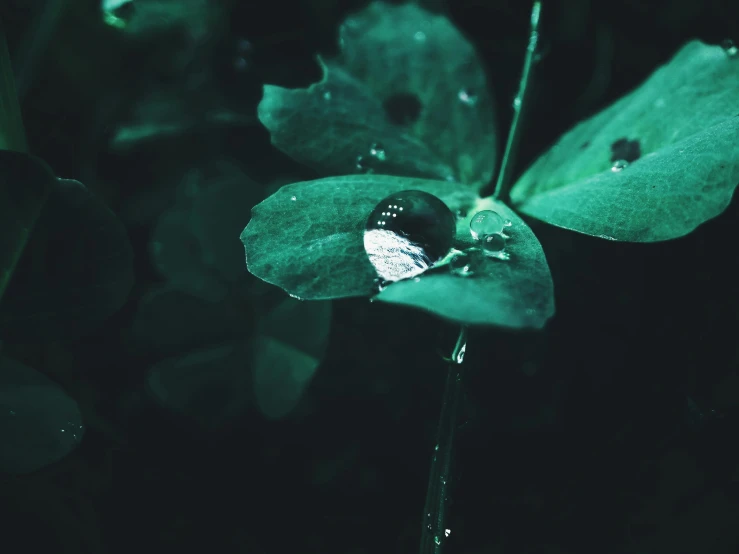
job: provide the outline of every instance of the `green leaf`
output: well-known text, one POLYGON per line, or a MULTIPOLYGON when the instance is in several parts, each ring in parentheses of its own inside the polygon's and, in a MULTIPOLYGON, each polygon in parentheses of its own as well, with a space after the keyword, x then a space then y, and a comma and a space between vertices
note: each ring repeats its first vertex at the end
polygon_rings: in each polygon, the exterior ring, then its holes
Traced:
POLYGON ((131 329, 129 345, 137 355, 156 354, 162 357, 171 356, 183 351, 239 339, 250 332, 251 323, 249 315, 240 305, 227 298, 218 303, 202 299, 177 289, 172 283, 151 288, 141 299, 131 329))
POLYGON ((324 356, 328 343, 331 319, 331 302, 304 302, 292 299, 286 299, 261 322, 259 334, 253 339, 253 363, 254 394, 257 405, 263 414, 270 419, 282 419, 293 411, 303 396, 324 356))
POLYGON ((0 335, 5 339, 23 341, 45 339, 59 340, 65 337, 77 337, 93 330, 104 320, 124 305, 134 281, 133 264, 133 251, 125 228, 106 204, 76 180, 57 179, 51 190, 31 236, 29 244, 34 243, 35 248, 27 248, 19 263, 0 306, 0 335))
POLYGON ((0 235, 0 300, 2 298, 35 224, 39 216, 50 191, 56 184, 56 178, 47 165, 38 159, 23 153, 5 150, 0 150, 0 221, 2 225, 0 235))
POLYGON ((167 359, 153 366, 148 372, 146 382, 148 394, 162 407, 196 425, 200 430, 207 431, 219 429, 229 425, 244 415, 248 407, 250 385, 248 372, 245 367, 245 361, 248 357, 248 352, 244 345, 239 342, 229 342, 194 351, 182 356, 167 359))
POLYGON ((520 328, 541 327, 554 311, 551 276, 541 247, 532 232, 514 212, 504 205, 489 199, 480 200, 470 191, 458 190, 454 183, 376 175, 336 177, 288 185, 252 209, 252 219, 242 234, 249 271, 261 279, 281 287, 291 294, 304 299, 326 299, 353 296, 369 296, 376 292, 376 274, 364 250, 363 235, 367 217, 380 200, 400 190, 421 190, 438 196, 454 213, 461 209, 468 216, 458 221, 456 247, 462 249, 470 247, 473 243, 469 230, 469 220, 478 210, 493 209, 511 221, 509 247, 511 260, 482 259, 474 277, 459 277, 451 274, 446 267, 432 268, 416 280, 396 282, 388 287, 378 296, 380 300, 424 309, 444 318, 470 324, 485 324, 520 328))
POLYGON ((15 474, 24 474, 33 472, 59 460, 71 452, 80 442, 84 433, 81 414, 77 403, 65 393, 61 387, 39 372, 4 356, 0 356, 0 472, 15 474))
POLYGON ((367 218, 380 200, 393 193, 409 189, 421 190, 435 195, 447 204, 453 212, 472 205, 476 197, 472 191, 462 190, 455 183, 379 175, 357 175, 329 178, 286 185, 252 209, 252 218, 240 237, 245 247, 247 266, 250 272, 261 279, 282 288, 290 294, 305 300, 317 300, 370 295, 376 291, 375 280, 377 276, 364 250, 363 235, 367 218))
POLYGON ((511 257, 507 260, 496 259, 474 251, 470 253, 470 276, 458 276, 442 264, 416 278, 397 282, 384 289, 376 298, 381 301, 422 309, 449 320, 468 325, 489 325, 520 329, 537 329, 543 327, 555 311, 552 279, 544 253, 534 233, 517 214, 503 203, 487 198, 478 201, 466 218, 457 223, 457 247, 471 247, 474 243, 469 230, 469 223, 474 214, 482 210, 493 210, 511 222, 504 232, 508 237, 505 250, 511 257))
POLYGON ((511 199, 520 211, 553 225, 612 240, 650 242, 672 239, 685 235, 704 222, 722 213, 728 205, 739 180, 739 61, 726 55, 722 48, 693 41, 682 48, 669 63, 659 69, 641 86, 599 114, 573 128, 527 170, 511 191, 511 199), (624 170, 611 171, 618 158, 630 163, 624 170))
POLYGON ((271 133, 273 144, 287 154, 324 174, 338 175, 365 172, 444 179, 455 179, 481 187, 489 181, 494 171, 496 146, 494 106, 480 59, 472 46, 446 18, 426 12, 414 4, 396 6, 374 1, 364 10, 346 20, 340 32, 341 55, 333 62, 323 64, 323 80, 307 89, 291 90, 275 86, 265 86, 263 99, 258 108, 259 118, 271 133), (396 112, 401 109, 405 99, 406 103, 415 99, 420 106, 417 116, 400 121, 396 112), (372 144, 380 144, 385 156, 372 156, 372 144))

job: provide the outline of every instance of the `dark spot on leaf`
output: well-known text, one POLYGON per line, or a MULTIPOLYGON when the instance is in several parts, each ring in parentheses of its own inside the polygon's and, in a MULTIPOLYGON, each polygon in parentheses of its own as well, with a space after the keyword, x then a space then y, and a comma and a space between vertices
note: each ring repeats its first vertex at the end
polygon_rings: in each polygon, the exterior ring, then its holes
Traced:
POLYGON ((409 93, 399 93, 391 96, 386 99, 383 104, 388 119, 392 122, 399 125, 407 125, 417 121, 420 116, 422 106, 417 96, 409 93))
POLYGON ((263 266, 263 270, 265 274, 269 274, 272 273, 273 267, 271 264, 264 264, 263 266))
POLYGON ((580 149, 583 150, 589 146, 590 145, 590 141, 585 141, 585 142, 581 144, 580 149))
POLYGON ((639 140, 630 140, 624 137, 619 139, 612 143, 611 148, 612 153, 611 156, 611 161, 614 162, 618 160, 623 160, 630 163, 635 161, 641 157, 641 152, 639 140))

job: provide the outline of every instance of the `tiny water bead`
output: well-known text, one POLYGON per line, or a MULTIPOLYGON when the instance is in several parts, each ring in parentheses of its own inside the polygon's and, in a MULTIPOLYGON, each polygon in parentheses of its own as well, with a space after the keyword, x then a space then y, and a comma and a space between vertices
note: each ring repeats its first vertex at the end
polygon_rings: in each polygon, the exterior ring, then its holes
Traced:
POLYGON ((475 214, 470 222, 470 232, 474 240, 480 240, 487 235, 497 233, 501 233, 507 222, 500 214, 492 210, 483 210, 475 214))
POLYGON ((438 198, 426 192, 417 190, 406 190, 391 195, 381 201, 373 210, 368 217, 364 234, 364 248, 380 279, 391 282, 416 276, 422 273, 445 256, 451 249, 455 231, 456 219, 448 207, 438 198))
POLYGON ((623 170, 628 167, 629 163, 625 160, 621 159, 614 161, 612 166, 611 169, 612 172, 619 172, 623 170))
POLYGON ((468 252, 458 252, 453 255, 449 262, 449 269, 452 274, 463 277, 469 277, 474 275, 473 258, 468 252))
POLYGON ((414 40, 417 42, 422 43, 426 41, 426 34, 422 31, 418 31, 414 33, 414 40))
POLYGON ((386 153, 384 148, 381 143, 373 143, 370 148, 370 155, 380 161, 385 161, 386 157, 386 153))
POLYGON ((510 254, 505 251, 507 239, 505 235, 501 233, 493 233, 484 237, 482 241, 482 250, 486 256, 496 258, 500 260, 510 260, 510 254))
POLYGON ((471 106, 475 105, 477 101, 477 97, 474 92, 468 88, 464 88, 459 91, 457 96, 460 101, 465 104, 471 106))
POLYGON ((739 58, 739 47, 735 44, 733 40, 729 39, 726 39, 721 42, 721 46, 728 57, 732 59, 739 58))

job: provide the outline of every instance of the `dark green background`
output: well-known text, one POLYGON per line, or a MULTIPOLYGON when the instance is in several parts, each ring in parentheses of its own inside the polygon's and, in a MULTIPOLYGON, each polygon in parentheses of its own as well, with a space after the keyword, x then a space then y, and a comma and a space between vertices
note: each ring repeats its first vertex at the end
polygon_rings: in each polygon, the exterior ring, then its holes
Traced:
MULTIPOLYGON (((736 446, 739 411, 739 276, 736 269, 737 201, 724 214, 685 238, 661 244, 614 244, 530 222, 545 249, 554 279, 558 313, 543 333, 523 334, 473 329, 467 353, 468 377, 465 424, 460 432, 448 547, 450 553, 733 553, 739 551, 739 456, 736 446)), ((282 422, 266 422, 255 408, 234 427, 205 433, 163 412, 141 393, 145 372, 157 359, 132 354, 126 340, 141 293, 160 279, 150 265, 147 248, 151 225, 131 225, 129 231, 136 253, 137 282, 126 306, 91 335, 77 341, 5 344, 6 351, 43 371, 83 384, 108 432, 91 427, 78 451, 54 469, 1 483, 3 541, 21 540, 21 552, 53 547, 56 552, 171 552, 187 550, 265 554, 291 552, 359 554, 413 553, 417 548, 427 471, 445 373, 438 352, 450 350, 456 331, 421 313, 355 300, 336 301, 329 351, 298 414, 282 422)), ((264 83, 304 87, 320 77, 314 54, 335 52, 335 30, 343 18, 364 3, 327 0, 224 2, 226 15, 205 47, 185 57, 187 30, 173 29, 133 41, 99 22, 94 1, 72 0, 50 33, 50 41, 19 85, 30 149, 63 177, 81 179, 116 211, 152 184, 177 180, 183 166, 227 155, 241 162, 253 180, 265 184, 288 173, 306 180, 316 176, 273 148, 254 114, 264 83), (208 73, 207 90, 192 103, 221 104, 247 117, 238 126, 203 128, 148 142, 128 153, 113 153, 107 143, 141 97, 164 86, 179 87, 194 73, 208 73), (240 38, 253 45, 243 70, 234 69, 240 38)), ((730 36, 739 43, 739 7, 729 0, 635 1, 572 0, 545 5, 543 36, 545 48, 517 166, 520 171, 578 119, 593 113, 637 85, 691 37, 715 44, 730 36), (608 78, 600 88, 594 75, 608 78)), ((450 16, 480 50, 496 90, 501 134, 508 126, 527 37, 529 7, 525 1, 451 1, 450 16)), ((29 35, 43 2, 9 0, 0 5, 14 62, 23 69, 29 35)), ((258 309, 244 306, 248 318, 258 309)))

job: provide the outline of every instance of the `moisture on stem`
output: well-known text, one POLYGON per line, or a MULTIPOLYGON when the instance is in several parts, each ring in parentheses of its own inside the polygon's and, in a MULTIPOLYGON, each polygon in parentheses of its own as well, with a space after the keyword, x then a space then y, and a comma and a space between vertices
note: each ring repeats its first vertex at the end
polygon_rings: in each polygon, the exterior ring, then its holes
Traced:
POLYGON ((447 507, 450 485, 454 435, 458 421, 458 414, 462 388, 462 364, 466 348, 467 334, 467 327, 462 327, 451 357, 447 359, 448 370, 437 434, 437 439, 432 458, 426 500, 424 507, 422 532, 420 546, 420 554, 442 554, 445 540, 451 532, 447 525, 447 507))
POLYGON ((527 96, 531 89, 532 71, 536 60, 539 37, 539 25, 542 3, 538 0, 533 3, 531 14, 529 40, 524 61, 522 73, 519 84, 519 88, 513 103, 514 113, 493 195, 495 199, 503 201, 507 200, 515 158, 522 133, 522 122, 528 105, 527 96))

